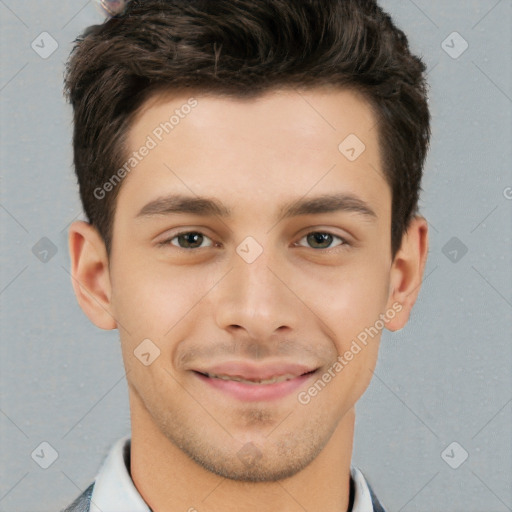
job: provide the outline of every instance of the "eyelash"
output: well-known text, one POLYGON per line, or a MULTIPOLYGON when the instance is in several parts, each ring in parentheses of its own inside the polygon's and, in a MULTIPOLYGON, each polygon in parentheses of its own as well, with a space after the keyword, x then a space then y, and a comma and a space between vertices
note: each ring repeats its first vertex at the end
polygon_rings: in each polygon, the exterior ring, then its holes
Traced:
MULTIPOLYGON (((328 231, 311 231, 302 236, 299 241, 303 239, 312 234, 326 234, 338 239, 342 242, 338 245, 333 247, 317 249, 311 248, 316 251, 333 252, 344 249, 352 245, 344 238, 328 231)), ((211 240, 210 237, 199 231, 190 230, 192 231, 184 231, 177 233, 170 237, 162 241, 157 243, 158 247, 172 245, 177 249, 188 252, 205 248, 207 247, 191 248, 185 248, 177 246, 170 242, 181 235, 192 234, 199 234, 211 240)), ((304 247, 303 245, 298 247, 304 247)))

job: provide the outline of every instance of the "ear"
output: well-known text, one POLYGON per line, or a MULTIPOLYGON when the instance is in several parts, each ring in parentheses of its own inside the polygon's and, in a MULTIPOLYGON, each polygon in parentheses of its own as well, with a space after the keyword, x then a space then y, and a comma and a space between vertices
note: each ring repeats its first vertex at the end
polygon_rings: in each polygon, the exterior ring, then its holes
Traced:
POLYGON ((397 312, 394 317, 386 322, 386 328, 392 331, 398 330, 404 327, 409 319, 412 308, 416 301, 421 285, 428 252, 428 225, 426 219, 420 216, 416 216, 411 221, 406 232, 403 237, 401 246, 396 255, 392 264, 390 275, 390 292, 387 306, 388 310, 393 310, 397 312))
POLYGON ((105 245, 96 228, 89 223, 82 221, 75 221, 70 226, 68 239, 71 264, 72 285, 80 307, 92 322, 98 327, 108 330, 117 328, 117 324, 111 312, 111 290, 108 259, 105 245))

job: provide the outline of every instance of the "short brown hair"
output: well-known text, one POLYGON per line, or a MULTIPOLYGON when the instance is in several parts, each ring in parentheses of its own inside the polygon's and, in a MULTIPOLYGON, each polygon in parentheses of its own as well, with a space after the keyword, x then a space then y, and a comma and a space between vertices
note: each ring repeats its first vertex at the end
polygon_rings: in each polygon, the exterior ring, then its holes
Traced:
POLYGON ((88 28, 75 42, 66 70, 65 89, 74 110, 74 161, 83 207, 89 222, 96 226, 110 255, 115 204, 120 185, 102 199, 95 198, 94 191, 105 183, 126 159, 126 137, 133 117, 143 103, 155 92, 189 89, 236 97, 255 97, 275 88, 332 85, 359 91, 369 103, 376 116, 383 172, 392 192, 391 250, 394 257, 412 217, 416 214, 423 167, 430 140, 430 120, 424 62, 410 52, 406 36, 374 0, 133 0, 123 15, 88 28))

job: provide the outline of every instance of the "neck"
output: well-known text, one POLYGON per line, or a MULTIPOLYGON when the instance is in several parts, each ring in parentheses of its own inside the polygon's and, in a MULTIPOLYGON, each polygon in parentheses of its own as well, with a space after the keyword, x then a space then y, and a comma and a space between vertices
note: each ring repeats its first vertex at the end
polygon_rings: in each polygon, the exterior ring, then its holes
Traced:
POLYGON ((350 466, 352 453, 355 413, 353 408, 343 417, 328 442, 318 456, 306 468, 289 478, 273 482, 245 482, 230 480, 211 473, 194 462, 161 432, 138 397, 130 395, 132 429, 131 442, 131 477, 138 491, 154 512, 194 511, 209 510, 217 512, 247 512, 257 510, 261 512, 293 512, 305 510, 309 512, 326 511, 346 512, 349 504, 350 482, 350 466))

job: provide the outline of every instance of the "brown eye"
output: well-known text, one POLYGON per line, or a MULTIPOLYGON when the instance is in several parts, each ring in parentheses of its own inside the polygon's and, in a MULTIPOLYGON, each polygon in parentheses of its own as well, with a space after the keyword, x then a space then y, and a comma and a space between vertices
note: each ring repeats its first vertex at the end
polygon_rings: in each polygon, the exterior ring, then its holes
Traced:
POLYGON ((210 241, 210 243, 202 247, 207 247, 212 245, 210 238, 203 234, 199 232, 195 231, 188 231, 179 233, 159 243, 159 245, 173 245, 178 247, 182 249, 195 249, 202 248, 201 246, 204 241, 210 241), (176 243, 173 242, 176 240, 176 243))
POLYGON ((299 245, 301 245, 300 242, 305 239, 311 248, 318 249, 328 249, 342 245, 348 244, 343 238, 336 235, 334 235, 328 232, 311 232, 306 235, 299 241, 299 245), (335 239, 338 239, 341 243, 336 244, 335 246, 331 246, 331 245, 335 239))

